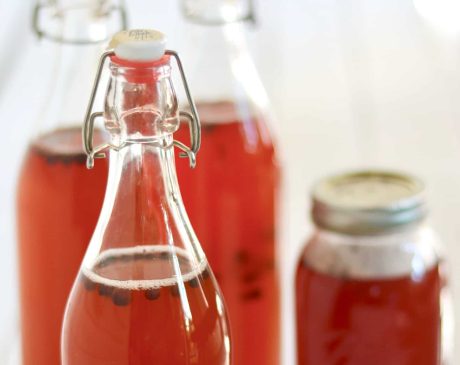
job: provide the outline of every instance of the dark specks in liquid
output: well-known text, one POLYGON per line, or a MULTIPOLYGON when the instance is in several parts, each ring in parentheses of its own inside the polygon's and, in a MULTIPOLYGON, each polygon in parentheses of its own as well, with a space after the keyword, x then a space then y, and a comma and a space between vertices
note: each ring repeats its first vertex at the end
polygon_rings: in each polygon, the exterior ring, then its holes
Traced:
POLYGON ((131 293, 128 289, 115 288, 112 293, 112 301, 115 305, 120 306, 126 306, 130 304, 131 300, 131 293))
POLYGON ((214 123, 202 123, 201 127, 204 134, 205 133, 212 133, 216 128, 216 124, 214 123))
POLYGON ((256 288, 242 294, 242 300, 247 301, 256 300, 262 297, 262 292, 260 289, 256 288))
POLYGON ((201 275, 203 279, 204 280, 208 279, 210 276, 210 274, 208 270, 204 270, 201 275))
POLYGON ((160 259, 165 260, 169 259, 171 256, 169 252, 161 252, 159 255, 160 259))
POLYGON ((86 290, 91 291, 95 289, 96 287, 96 286, 95 282, 92 281, 87 278, 86 276, 82 275, 81 274, 80 279, 84 286, 86 290))
POLYGON ((249 262, 250 259, 249 254, 247 251, 243 250, 240 250, 236 253, 235 257, 235 261, 240 264, 244 264, 249 262))
POLYGON ((153 288, 151 289, 145 290, 145 294, 144 295, 146 299, 151 300, 155 300, 159 298, 161 293, 161 289, 159 288, 153 288))
POLYGON ((199 282, 198 278, 195 277, 188 281, 189 286, 193 288, 195 288, 199 287, 199 282))
POLYGON ((98 287, 98 291, 99 295, 104 296, 111 296, 114 290, 114 287, 102 284, 99 284, 98 287))
POLYGON ((46 162, 51 165, 52 165, 58 162, 58 156, 54 155, 50 155, 46 156, 46 162))
POLYGON ((179 288, 177 284, 170 286, 170 291, 173 297, 179 297, 180 295, 179 288))

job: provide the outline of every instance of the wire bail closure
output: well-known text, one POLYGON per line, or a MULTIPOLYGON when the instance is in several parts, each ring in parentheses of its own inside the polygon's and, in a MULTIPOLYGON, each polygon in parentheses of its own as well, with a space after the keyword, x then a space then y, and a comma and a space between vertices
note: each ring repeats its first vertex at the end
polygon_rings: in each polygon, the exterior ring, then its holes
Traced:
MULTIPOLYGON (((82 133, 83 144, 87 157, 86 165, 89 170, 94 167, 94 159, 107 157, 104 151, 108 148, 116 148, 108 142, 93 148, 94 125, 96 118, 103 117, 103 112, 92 112, 97 91, 104 66, 107 58, 115 55, 114 50, 108 50, 101 55, 98 66, 95 80, 92 89, 88 106, 86 111, 82 133)), ((191 144, 191 148, 179 141, 174 140, 172 144, 182 151, 179 155, 181 158, 188 157, 190 166, 193 169, 196 165, 196 155, 199 150, 201 143, 201 134, 200 121, 196 107, 192 97, 181 60, 177 52, 170 50, 166 50, 165 54, 171 56, 175 59, 180 72, 183 85, 191 112, 183 111, 179 111, 179 115, 180 119, 185 119, 189 125, 191 144)))
MULTIPOLYGON (((34 32, 38 38, 46 38, 58 43, 72 44, 76 45, 95 44, 101 43, 107 39, 106 37, 93 39, 87 38, 67 38, 62 35, 53 34, 43 29, 40 24, 41 24, 42 13, 46 13, 46 9, 50 9, 55 10, 50 17, 55 18, 59 15, 62 14, 56 6, 54 1, 49 3, 49 4, 37 2, 34 7, 32 18, 32 27, 34 32)), ((116 12, 118 13, 120 25, 120 29, 127 29, 128 25, 128 18, 123 0, 120 0, 118 4, 113 4, 105 10, 105 14, 116 12)), ((77 4, 68 10, 74 10, 78 9, 77 4)))

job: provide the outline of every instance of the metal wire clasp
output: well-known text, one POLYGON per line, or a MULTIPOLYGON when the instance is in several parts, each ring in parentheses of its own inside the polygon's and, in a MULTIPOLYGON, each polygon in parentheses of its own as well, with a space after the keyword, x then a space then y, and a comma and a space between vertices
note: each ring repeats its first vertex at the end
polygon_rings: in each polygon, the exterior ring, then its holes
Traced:
POLYGON ((201 143, 201 125, 198 113, 189 88, 182 63, 178 54, 172 50, 166 50, 165 54, 171 56, 175 59, 180 72, 183 85, 189 105, 191 113, 184 111, 180 111, 180 117, 187 119, 189 126, 191 142, 191 148, 179 141, 174 140, 173 143, 177 147, 184 152, 179 154, 180 157, 188 157, 190 166, 193 169, 196 165, 196 155, 199 150, 201 143))
MULTIPOLYGON (((181 119, 186 119, 189 125, 191 144, 190 148, 180 141, 173 140, 173 144, 183 152, 178 156, 189 158, 189 163, 191 168, 196 167, 196 156, 201 144, 201 135, 200 120, 187 81, 182 63, 178 54, 172 50, 166 50, 165 54, 171 56, 175 59, 180 72, 183 85, 191 112, 184 111, 180 111, 179 115, 181 119)), ((101 55, 99 62, 95 80, 92 89, 88 106, 85 115, 82 135, 84 148, 87 155, 87 168, 90 169, 94 166, 94 158, 105 158, 104 150, 113 146, 108 143, 93 147, 94 124, 96 118, 103 117, 103 112, 92 112, 97 91, 100 80, 106 59, 116 53, 112 50, 108 50, 101 55)))
MULTIPOLYGON (((52 19, 55 19, 65 11, 74 10, 78 9, 80 7, 84 7, 87 5, 75 4, 74 6, 63 9, 59 9, 58 4, 54 2, 45 3, 37 2, 34 8, 32 18, 32 27, 34 32, 39 38, 43 37, 59 43, 76 44, 95 44, 100 43, 106 40, 106 37, 93 39, 87 38, 71 38, 65 37, 61 34, 53 34, 41 27, 41 17, 42 13, 46 13, 46 9, 52 13, 47 15, 52 19)), ((113 4, 104 10, 104 14, 108 14, 116 11, 119 15, 120 29, 127 29, 128 21, 124 3, 124 1, 120 0, 117 4, 113 4)))

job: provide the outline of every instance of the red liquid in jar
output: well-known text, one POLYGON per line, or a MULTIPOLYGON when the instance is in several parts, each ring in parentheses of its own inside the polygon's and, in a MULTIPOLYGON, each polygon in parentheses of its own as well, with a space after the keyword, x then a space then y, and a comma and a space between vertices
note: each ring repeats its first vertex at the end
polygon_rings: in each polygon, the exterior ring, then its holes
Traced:
POLYGON ((60 365, 60 337, 63 316, 66 302, 99 215, 106 186, 107 172, 107 160, 98 160, 93 170, 87 170, 85 163, 86 157, 81 150, 81 130, 76 128, 58 130, 42 136, 33 142, 29 148, 20 174, 18 186, 18 245, 20 288, 20 299, 23 365, 60 365))
MULTIPOLYGON (((193 227, 215 273, 226 302, 232 331, 232 352, 234 365, 274 365, 279 363, 279 292, 275 266, 275 199, 279 174, 273 145, 263 121, 252 118, 242 121, 238 119, 234 104, 226 102, 197 104, 202 126, 202 144, 195 169, 190 169, 186 159, 176 158, 179 183, 185 206, 193 227)), ((175 135, 176 140, 189 142, 187 126, 183 126, 175 135)))
POLYGON ((225 317, 221 315, 223 303, 220 296, 216 290, 215 281, 205 262, 194 266, 183 250, 174 249, 170 246, 138 246, 138 247, 107 250, 100 256, 91 271, 83 271, 72 292, 72 298, 66 313, 66 322, 64 328, 63 350, 66 355, 63 365, 124 365, 128 364, 191 365, 228 365, 228 325, 225 317))
POLYGON ((342 364, 365 365, 440 365, 440 292, 442 283, 438 266, 431 268, 420 277, 407 276, 385 279, 368 279, 358 280, 336 277, 317 272, 302 262, 297 271, 296 289, 297 297, 297 331, 298 365, 337 365, 342 364))

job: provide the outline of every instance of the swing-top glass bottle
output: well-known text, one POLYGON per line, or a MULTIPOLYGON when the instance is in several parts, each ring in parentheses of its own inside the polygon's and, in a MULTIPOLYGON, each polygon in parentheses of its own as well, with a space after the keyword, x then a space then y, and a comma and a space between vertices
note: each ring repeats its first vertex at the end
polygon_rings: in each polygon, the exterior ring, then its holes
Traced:
MULTIPOLYGON (((184 45, 182 54, 189 67, 189 79, 202 123, 203 141, 200 151, 200 163, 195 170, 189 170, 184 160, 177 161, 178 177, 191 222, 198 235, 215 273, 227 303, 231 322, 234 361, 235 365, 278 365, 280 361, 280 302, 276 245, 279 228, 277 217, 277 197, 280 174, 269 101, 251 56, 247 43, 245 26, 254 19, 253 0, 180 0, 185 21, 183 36, 184 45)), ((179 130, 178 135, 181 140, 186 139, 185 130, 179 130)))
MULTIPOLYGON (((40 40, 36 58, 41 61, 40 72, 40 92, 45 94, 43 106, 35 124, 35 130, 24 159, 17 186, 17 218, 18 256, 22 358, 22 365, 60 365, 60 336, 65 305, 88 242, 96 223, 103 199, 107 175, 107 161, 101 162, 91 173, 85 169, 85 156, 81 146, 81 119, 88 93, 91 89, 91 79, 103 46, 113 34, 125 28, 126 17, 124 8, 118 0, 49 0, 38 2, 33 15, 34 29, 40 40)), ((97 130, 94 137, 101 138, 101 134, 97 130)))
MULTIPOLYGON (((174 51, 165 51, 164 35, 155 31, 135 30, 116 34, 110 46, 114 49, 105 53, 100 64, 100 73, 105 60, 109 59, 111 75, 103 113, 92 113, 92 101, 88 109, 84 133, 89 166, 93 165, 93 158, 102 157, 100 150, 110 150, 108 185, 100 217, 69 299, 63 327, 62 352, 63 365, 82 365, 105 364, 118 365, 154 363, 176 365, 230 365, 230 340, 225 306, 216 282, 188 219, 180 195, 174 165, 174 145, 182 150, 181 154, 193 165, 200 143, 199 120, 187 86, 180 60, 174 51), (171 77, 171 59, 175 59, 181 72, 191 112, 179 112, 171 77), (93 148, 91 138, 94 119, 99 116, 104 117, 105 127, 112 137, 108 145, 93 148), (173 133, 179 128, 180 118, 189 121, 192 142, 190 148, 173 138, 173 133)), ((97 89, 97 80, 91 100, 97 89)))

